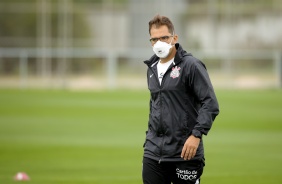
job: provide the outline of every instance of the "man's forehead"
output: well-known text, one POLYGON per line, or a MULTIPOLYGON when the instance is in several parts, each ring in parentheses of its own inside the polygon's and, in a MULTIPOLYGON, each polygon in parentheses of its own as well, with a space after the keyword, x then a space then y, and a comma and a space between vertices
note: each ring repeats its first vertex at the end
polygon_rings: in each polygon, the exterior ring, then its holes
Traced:
POLYGON ((164 25, 158 26, 154 26, 156 25, 152 26, 151 31, 151 35, 158 34, 168 34, 169 32, 168 28, 166 28, 168 27, 164 25))

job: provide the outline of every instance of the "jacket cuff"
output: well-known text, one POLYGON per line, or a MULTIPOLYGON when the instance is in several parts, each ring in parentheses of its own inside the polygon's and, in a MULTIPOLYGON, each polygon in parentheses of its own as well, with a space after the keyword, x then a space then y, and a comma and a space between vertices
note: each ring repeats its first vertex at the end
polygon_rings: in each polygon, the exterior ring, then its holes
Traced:
POLYGON ((201 139, 202 137, 202 132, 196 129, 193 129, 192 131, 192 135, 196 137, 201 139))

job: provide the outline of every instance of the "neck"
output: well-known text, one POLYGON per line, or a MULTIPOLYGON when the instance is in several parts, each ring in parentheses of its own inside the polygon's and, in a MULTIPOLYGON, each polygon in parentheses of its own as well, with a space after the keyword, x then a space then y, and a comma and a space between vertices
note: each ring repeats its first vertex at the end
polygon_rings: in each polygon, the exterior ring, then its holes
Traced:
POLYGON ((167 57, 165 58, 161 58, 160 61, 161 63, 165 63, 169 61, 173 58, 174 58, 176 53, 176 49, 174 45, 171 49, 171 51, 167 57))

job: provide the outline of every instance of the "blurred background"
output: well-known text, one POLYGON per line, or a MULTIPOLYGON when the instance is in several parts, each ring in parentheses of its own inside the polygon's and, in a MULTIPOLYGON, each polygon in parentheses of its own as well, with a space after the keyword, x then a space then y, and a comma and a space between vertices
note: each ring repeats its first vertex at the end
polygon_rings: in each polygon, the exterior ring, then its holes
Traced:
POLYGON ((156 14, 168 16, 175 25, 176 32, 179 36, 179 43, 189 52, 206 64, 213 83, 216 87, 231 88, 246 88, 282 87, 282 4, 280 0, 142 0, 4 0, 0 0, 0 87, 33 88, 100 89, 133 88, 146 88, 146 67, 143 61, 149 58, 153 53, 149 40, 148 23, 156 14))
POLYGON ((205 141, 206 164, 202 182, 212 184, 236 184, 240 183, 259 184, 273 184, 282 183, 281 169, 282 159, 282 94, 282 0, 0 0, 0 183, 13 184, 16 172, 25 172, 31 177, 30 184, 138 184, 143 182, 141 177, 143 145, 147 128, 149 109, 149 93, 147 89, 146 74, 147 66, 142 62, 154 55, 149 40, 148 22, 157 14, 168 16, 173 22, 181 44, 186 50, 205 63, 215 89, 221 111, 205 141))

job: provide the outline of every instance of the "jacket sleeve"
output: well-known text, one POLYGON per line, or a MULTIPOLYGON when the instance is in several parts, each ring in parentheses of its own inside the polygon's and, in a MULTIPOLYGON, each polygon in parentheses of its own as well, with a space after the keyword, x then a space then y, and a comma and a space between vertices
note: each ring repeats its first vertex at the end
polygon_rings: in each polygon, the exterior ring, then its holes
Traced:
POLYGON ((200 61, 194 58, 194 62, 193 60, 191 67, 190 65, 189 80, 190 86, 193 92, 195 100, 196 100, 199 105, 197 121, 192 132, 193 133, 199 133, 207 135, 210 129, 215 118, 219 113, 219 107, 217 99, 212 85, 207 71, 205 65, 200 61))

